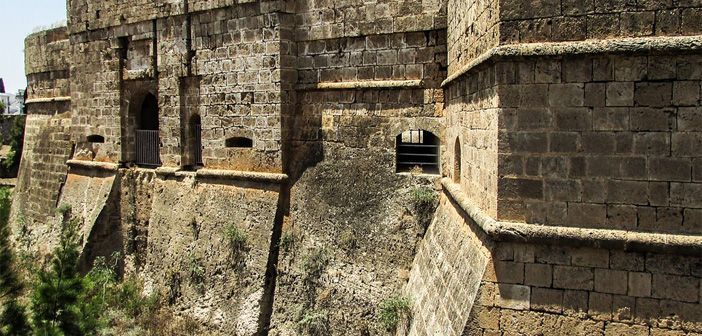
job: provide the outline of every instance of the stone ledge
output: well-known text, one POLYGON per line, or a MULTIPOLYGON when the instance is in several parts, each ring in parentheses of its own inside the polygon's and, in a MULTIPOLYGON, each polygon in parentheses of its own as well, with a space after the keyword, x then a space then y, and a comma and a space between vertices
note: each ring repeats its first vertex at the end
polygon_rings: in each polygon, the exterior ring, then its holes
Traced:
POLYGON ((441 182, 444 190, 478 226, 485 234, 495 241, 505 242, 579 246, 641 252, 669 253, 699 256, 702 252, 702 236, 652 233, 605 229, 596 229, 542 225, 497 221, 486 214, 469 200, 457 184, 453 183, 449 178, 443 178, 441 182))
POLYGON ((267 182, 278 183, 285 183, 288 179, 288 175, 279 173, 271 173, 255 172, 231 170, 209 169, 202 168, 196 171, 196 176, 199 177, 214 178, 238 180, 267 182))
POLYGON ((69 160, 65 163, 72 168, 74 167, 95 170, 118 171, 119 165, 115 163, 103 162, 90 161, 78 160, 69 160))
POLYGON ((682 51, 695 51, 702 50, 702 35, 694 36, 674 36, 630 38, 622 38, 603 40, 592 40, 578 41, 511 44, 499 46, 493 48, 480 55, 457 71, 450 75, 442 82, 441 87, 445 86, 481 64, 493 58, 539 56, 553 56, 611 53, 630 53, 653 52, 682 51))
POLYGON ((348 90, 384 88, 418 88, 422 87, 422 80, 379 80, 377 81, 359 81, 337 82, 331 82, 311 84, 305 84, 297 85, 296 89, 301 91, 310 90, 348 90))
POLYGON ((159 167, 154 170, 157 175, 166 177, 169 176, 184 177, 189 176, 197 178, 212 178, 230 180, 254 181, 261 182, 283 183, 288 180, 288 176, 285 174, 242 171, 218 169, 208 169, 204 168, 193 171, 188 171, 175 167, 159 167))
POLYGON ((24 104, 41 103, 64 102, 71 101, 71 97, 69 96, 66 96, 62 97, 43 98, 39 98, 29 99, 24 104))

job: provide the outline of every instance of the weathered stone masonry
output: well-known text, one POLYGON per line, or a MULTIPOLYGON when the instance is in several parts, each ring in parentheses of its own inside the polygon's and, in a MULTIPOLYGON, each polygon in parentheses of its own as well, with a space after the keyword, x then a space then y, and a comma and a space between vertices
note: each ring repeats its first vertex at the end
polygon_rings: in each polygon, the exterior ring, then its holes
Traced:
POLYGON ((69 1, 69 25, 27 37, 28 115, 25 149, 13 212, 18 236, 28 251, 48 253, 57 229, 52 216, 57 205, 68 202, 84 222, 84 263, 118 250, 123 256, 123 271, 141 276, 148 290, 161 292, 175 311, 197 318, 210 333, 287 335, 303 333, 296 321, 318 312, 327 317, 330 335, 385 333, 374 318, 380 301, 400 293, 413 298, 412 321, 397 332, 415 335, 696 335, 702 332, 702 217, 700 154, 702 59, 702 5, 692 1, 573 1, 567 0, 331 1, 95 1, 69 1), (406 131, 422 129, 440 137, 439 175, 396 173, 396 137, 406 131), (419 186, 434 187, 441 196, 428 229, 411 200, 419 186), (156 130, 157 162, 140 162, 138 131, 156 130), (247 235, 247 248, 240 254, 230 250, 225 233, 235 227, 247 235), (309 259, 327 260, 320 272, 310 272, 309 259), (151 98, 157 108, 156 120, 147 119, 151 98))

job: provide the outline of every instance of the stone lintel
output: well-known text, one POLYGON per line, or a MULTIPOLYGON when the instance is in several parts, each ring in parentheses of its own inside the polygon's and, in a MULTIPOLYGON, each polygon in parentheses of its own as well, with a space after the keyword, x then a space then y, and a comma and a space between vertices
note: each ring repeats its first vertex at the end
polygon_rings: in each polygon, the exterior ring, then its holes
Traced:
POLYGON ((583 228, 509 222, 497 221, 486 214, 471 202, 458 185, 448 178, 443 178, 441 182, 445 193, 458 204, 463 211, 471 218, 484 233, 492 239, 499 242, 563 245, 641 252, 668 253, 698 256, 702 254, 702 236, 637 232, 620 230, 583 228))

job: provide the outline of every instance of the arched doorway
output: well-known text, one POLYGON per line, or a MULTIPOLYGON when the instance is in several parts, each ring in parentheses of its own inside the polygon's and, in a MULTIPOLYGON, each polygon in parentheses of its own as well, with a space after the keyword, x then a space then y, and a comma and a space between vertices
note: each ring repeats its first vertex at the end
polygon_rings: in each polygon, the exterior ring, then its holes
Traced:
POLYGON ((158 102, 154 94, 148 93, 145 97, 142 103, 137 120, 136 139, 136 157, 135 164, 148 167, 156 167, 161 165, 160 156, 159 124, 158 107, 158 102))

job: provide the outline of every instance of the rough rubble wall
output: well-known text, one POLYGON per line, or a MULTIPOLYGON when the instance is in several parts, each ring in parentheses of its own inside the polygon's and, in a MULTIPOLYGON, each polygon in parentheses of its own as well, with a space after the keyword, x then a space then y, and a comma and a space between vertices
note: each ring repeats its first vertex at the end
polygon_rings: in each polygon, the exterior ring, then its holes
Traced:
POLYGON ((148 289, 160 292, 177 312, 190 315, 206 325, 210 331, 223 334, 254 335, 266 325, 261 321, 265 311, 265 295, 268 283, 266 278, 269 254, 280 194, 278 186, 210 180, 196 180, 193 174, 163 180, 159 178, 153 181, 152 207, 149 220, 148 245, 145 265, 140 275, 145 279, 148 289), (229 241, 233 230, 243 233, 247 237, 242 247, 233 246, 229 241))
POLYGON ((700 295, 700 258, 647 253, 635 253, 598 249, 521 244, 500 244, 494 249, 493 258, 483 279, 465 335, 489 335, 497 333, 528 335, 698 335, 702 330, 702 307, 700 295))
POLYGON ((329 335, 380 334, 383 330, 375 318, 379 302, 399 294, 408 277, 416 247, 424 232, 426 223, 421 220, 425 214, 418 213, 412 205, 412 193, 418 185, 433 186, 429 178, 395 175, 391 148, 355 142, 348 145, 331 141, 323 144, 321 151, 314 154, 319 162, 306 170, 292 187, 290 199, 290 214, 283 229, 274 305, 271 335, 305 334, 304 327, 298 326, 298 321, 321 315, 327 322, 329 335))
POLYGON ((98 223, 99 218, 108 201, 116 201, 108 199, 115 189, 115 174, 107 172, 83 171, 74 168, 70 171, 65 182, 63 190, 60 196, 59 204, 62 205, 66 204, 71 206, 71 215, 82 219, 81 233, 84 238, 83 247, 88 243, 90 234, 98 223))
POLYGON ((490 64, 478 68, 473 72, 448 86, 446 92, 446 113, 447 127, 445 140, 447 148, 447 159, 450 166, 450 171, 447 175, 452 177, 454 181, 460 184, 462 189, 470 199, 484 211, 492 216, 496 215, 498 198, 497 190, 498 176, 498 119, 500 114, 497 85, 499 80, 494 77, 494 69, 490 64))
POLYGON ((124 271, 128 274, 138 274, 143 270, 146 263, 149 238, 149 227, 152 210, 154 188, 156 176, 152 170, 140 169, 129 169, 120 172, 119 187, 119 215, 121 219, 122 227, 124 234, 122 242, 124 249, 124 271))
POLYGON ((479 239, 473 232, 460 211, 456 209, 449 198, 442 197, 433 221, 419 247, 412 266, 405 294, 413 300, 413 312, 408 335, 442 335, 447 336, 462 335, 471 311, 490 256, 484 237, 479 239))

